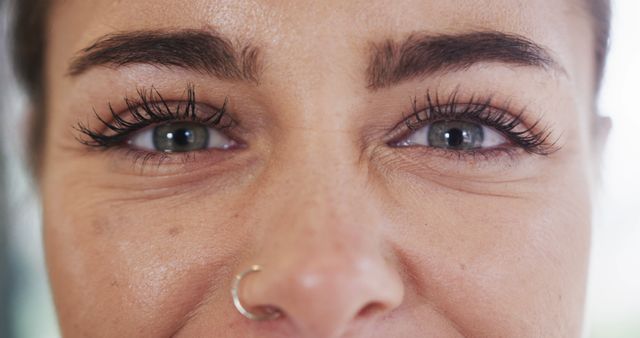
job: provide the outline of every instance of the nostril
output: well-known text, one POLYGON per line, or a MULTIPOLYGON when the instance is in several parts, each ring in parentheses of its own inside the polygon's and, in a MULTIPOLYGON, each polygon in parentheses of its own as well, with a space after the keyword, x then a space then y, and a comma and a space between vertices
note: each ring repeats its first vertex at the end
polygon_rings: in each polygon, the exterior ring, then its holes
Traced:
POLYGON ((285 313, 279 308, 275 306, 269 305, 265 305, 263 306, 257 306, 255 307, 255 311, 260 314, 261 314, 261 316, 270 320, 279 319, 283 317, 285 317, 285 313))
POLYGON ((243 308, 239 309, 240 313, 249 319, 256 321, 268 321, 279 320, 285 317, 285 313, 279 308, 274 306, 264 305, 260 305, 258 306, 254 306, 248 309, 243 308))
POLYGON ((356 318, 360 319, 364 319, 373 317, 380 313, 384 312, 385 308, 384 304, 377 302, 371 302, 361 309, 358 313, 356 317, 356 318))
POLYGON ((240 314, 251 320, 259 321, 274 320, 280 318, 283 314, 282 310, 279 307, 270 305, 258 305, 254 306, 250 309, 247 309, 242 302, 239 295, 239 289, 242 279, 249 274, 261 271, 261 267, 258 265, 253 265, 248 269, 237 275, 235 277, 232 283, 231 294, 234 305, 240 314))

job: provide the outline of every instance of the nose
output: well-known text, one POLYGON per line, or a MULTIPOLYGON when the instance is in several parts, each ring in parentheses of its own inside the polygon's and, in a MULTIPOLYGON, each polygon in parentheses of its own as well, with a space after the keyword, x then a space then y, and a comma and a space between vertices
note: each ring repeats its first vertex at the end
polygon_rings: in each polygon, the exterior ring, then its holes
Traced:
POLYGON ((334 203, 311 203, 314 205, 298 206, 289 204, 288 211, 273 218, 275 223, 265 235, 262 248, 254 255, 254 262, 247 262, 247 266, 256 263, 261 264, 261 271, 248 275, 243 279, 239 295, 244 306, 255 311, 274 308, 281 312, 280 323, 294 329, 296 337, 309 338, 328 338, 341 337, 347 333, 360 333, 372 328, 372 324, 399 306, 403 298, 404 288, 399 274, 387 257, 384 243, 380 234, 381 216, 361 205, 355 206, 358 213, 341 213, 334 203))
POLYGON ((386 263, 378 257, 360 257, 346 253, 347 248, 333 247, 321 251, 316 249, 305 252, 292 252, 290 257, 281 257, 282 261, 273 265, 274 260, 265 260, 260 272, 247 276, 240 296, 244 305, 251 309, 275 309, 281 312, 281 320, 286 321, 293 326, 297 337, 318 338, 329 338, 340 337, 349 330, 361 328, 385 315, 400 304, 403 296, 403 289, 399 280, 387 267, 386 263))

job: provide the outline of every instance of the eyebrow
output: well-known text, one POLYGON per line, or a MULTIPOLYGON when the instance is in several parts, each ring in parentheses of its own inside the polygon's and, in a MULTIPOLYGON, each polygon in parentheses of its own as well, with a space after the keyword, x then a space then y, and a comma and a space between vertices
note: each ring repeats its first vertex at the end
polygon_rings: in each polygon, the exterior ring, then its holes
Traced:
POLYGON ((249 45, 239 48, 213 30, 184 29, 175 31, 155 30, 134 31, 111 34, 102 37, 88 47, 80 51, 73 59, 69 67, 68 74, 72 76, 78 76, 92 68, 100 66, 119 67, 134 64, 149 64, 161 66, 176 67, 203 72, 226 80, 245 80, 257 83, 260 71, 259 50, 255 47, 249 45))
POLYGON ((533 67, 548 70, 558 70, 564 74, 562 67, 551 57, 551 53, 545 48, 522 36, 493 31, 484 31, 453 35, 439 35, 413 34, 401 42, 387 40, 381 43, 371 45, 370 63, 367 69, 367 77, 368 87, 374 90, 389 87, 404 81, 444 71, 456 71, 465 70, 478 63, 497 62, 511 65, 533 67))

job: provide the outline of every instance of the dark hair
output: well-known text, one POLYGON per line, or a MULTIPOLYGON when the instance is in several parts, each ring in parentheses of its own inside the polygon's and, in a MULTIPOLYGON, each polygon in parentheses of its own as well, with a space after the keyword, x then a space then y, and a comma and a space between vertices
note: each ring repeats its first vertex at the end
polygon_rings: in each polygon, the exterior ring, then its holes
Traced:
POLYGON ((20 83, 28 95, 32 114, 29 118, 28 160, 32 170, 37 174, 40 168, 41 154, 47 115, 45 113, 44 67, 46 46, 46 27, 48 19, 50 0, 14 0, 11 4, 14 10, 14 16, 12 24, 12 42, 13 48, 12 53, 15 72, 20 83))
MULTIPOLYGON (((53 0, 15 0, 14 6, 15 12, 13 27, 13 59, 18 78, 29 96, 32 109, 38 118, 31 117, 32 124, 30 142, 32 166, 37 170, 45 123, 43 122, 46 117, 44 103, 46 92, 44 81, 44 64, 47 38, 45 33, 48 20, 49 8, 53 0)), ((610 32, 611 0, 585 0, 592 19, 596 47, 594 52, 596 64, 595 74, 596 78, 596 86, 594 90, 594 97, 598 92, 604 69, 610 32)))

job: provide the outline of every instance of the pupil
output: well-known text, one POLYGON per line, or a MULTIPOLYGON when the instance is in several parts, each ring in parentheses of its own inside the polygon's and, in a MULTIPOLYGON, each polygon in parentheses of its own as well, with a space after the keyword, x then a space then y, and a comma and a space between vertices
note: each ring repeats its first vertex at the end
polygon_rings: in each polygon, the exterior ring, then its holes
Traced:
POLYGON ((451 128, 444 135, 447 140, 447 144, 452 147, 458 147, 463 144, 464 140, 464 134, 462 130, 457 128, 451 128))
POLYGON ((179 129, 170 134, 175 144, 179 146, 185 146, 191 144, 193 141, 193 134, 190 130, 186 129, 179 129))

